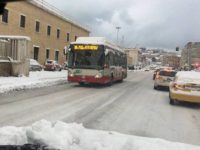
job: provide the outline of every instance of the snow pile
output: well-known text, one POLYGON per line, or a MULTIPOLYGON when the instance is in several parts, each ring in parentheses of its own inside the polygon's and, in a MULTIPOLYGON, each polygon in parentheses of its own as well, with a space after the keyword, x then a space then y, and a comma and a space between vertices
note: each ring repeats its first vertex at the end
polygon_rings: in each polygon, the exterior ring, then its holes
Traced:
POLYGON ((0 128, 0 145, 24 145, 22 144, 27 143, 27 139, 26 132, 23 128, 11 127, 7 126, 9 127, 0 128))
POLYGON ((30 65, 34 65, 39 66, 37 65, 41 66, 36 60, 32 59, 30 59, 30 65))
POLYGON ((178 78, 177 83, 183 84, 185 83, 196 84, 200 84, 200 72, 188 71, 180 71, 182 72, 179 72, 176 74, 177 80, 178 78))
POLYGON ((39 144, 47 146, 53 148, 65 150, 200 150, 200 147, 196 146, 178 143, 169 142, 164 140, 139 137, 120 134, 115 132, 110 132, 100 131, 85 129, 82 125, 78 124, 67 124, 59 121, 55 123, 51 123, 42 119, 41 121, 35 123, 31 126, 22 128, 10 127, 5 127, 0 129, 0 141, 2 145, 10 144, 14 145, 15 144, 27 144, 27 142, 31 144, 39 144))
POLYGON ((67 82, 67 71, 63 70, 64 71, 58 72, 43 71, 37 72, 30 72, 30 73, 29 77, 0 77, 0 93, 9 92, 9 91, 18 90, 28 89, 35 88, 43 87, 48 86, 59 84, 67 82))

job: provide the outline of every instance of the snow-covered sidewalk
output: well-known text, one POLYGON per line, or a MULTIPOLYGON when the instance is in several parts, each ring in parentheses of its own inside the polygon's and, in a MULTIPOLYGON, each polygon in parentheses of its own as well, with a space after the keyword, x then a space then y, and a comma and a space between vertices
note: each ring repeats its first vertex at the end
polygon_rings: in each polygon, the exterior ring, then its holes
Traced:
POLYGON ((72 124, 68 124, 61 122, 52 123, 45 120, 41 120, 28 127, 6 127, 0 128, 0 145, 23 145, 28 143, 31 144, 36 144, 48 146, 51 148, 54 148, 64 150, 200 150, 200 147, 192 145, 185 144, 166 141, 167 140, 149 138, 133 136, 120 134, 115 132, 111 132, 93 130, 85 129, 82 125, 73 123, 72 124))
POLYGON ((60 72, 58 72, 42 71, 34 72, 30 72, 30 73, 29 77, 0 77, 0 93, 3 93, 16 90, 20 90, 27 89, 43 87, 48 86, 55 85, 67 82, 67 72, 68 71, 64 70, 60 72))

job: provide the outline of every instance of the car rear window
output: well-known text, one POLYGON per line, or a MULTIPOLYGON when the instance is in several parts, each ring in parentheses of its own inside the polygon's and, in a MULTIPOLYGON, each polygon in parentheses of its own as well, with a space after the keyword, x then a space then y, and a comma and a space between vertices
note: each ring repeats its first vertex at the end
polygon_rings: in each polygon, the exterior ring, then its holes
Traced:
POLYGON ((47 64, 49 64, 53 63, 53 61, 47 61, 47 64))
POLYGON ((177 72, 171 71, 161 71, 160 70, 159 75, 164 76, 175 77, 176 73, 177 72))

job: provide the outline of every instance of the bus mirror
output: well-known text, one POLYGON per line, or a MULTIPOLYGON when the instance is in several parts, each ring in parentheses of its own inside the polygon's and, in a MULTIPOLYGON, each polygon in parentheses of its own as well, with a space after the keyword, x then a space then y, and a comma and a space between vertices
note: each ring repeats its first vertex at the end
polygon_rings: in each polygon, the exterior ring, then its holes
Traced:
POLYGON ((64 55, 67 55, 68 52, 71 51, 71 48, 67 46, 65 46, 63 50, 64 55))
POLYGON ((105 51, 105 56, 107 56, 109 52, 109 50, 107 48, 105 51))

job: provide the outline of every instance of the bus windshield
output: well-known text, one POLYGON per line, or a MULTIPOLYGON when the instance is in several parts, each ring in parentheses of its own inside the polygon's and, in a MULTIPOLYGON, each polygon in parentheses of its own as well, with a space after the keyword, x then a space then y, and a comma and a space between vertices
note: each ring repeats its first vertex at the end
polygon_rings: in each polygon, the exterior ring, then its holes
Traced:
POLYGON ((77 49, 75 50, 72 45, 71 52, 70 50, 69 55, 68 59, 69 59, 68 65, 69 63, 69 68, 74 68, 91 69, 99 69, 103 68, 105 55, 104 52, 103 46, 99 46, 97 50, 85 49, 77 49))

